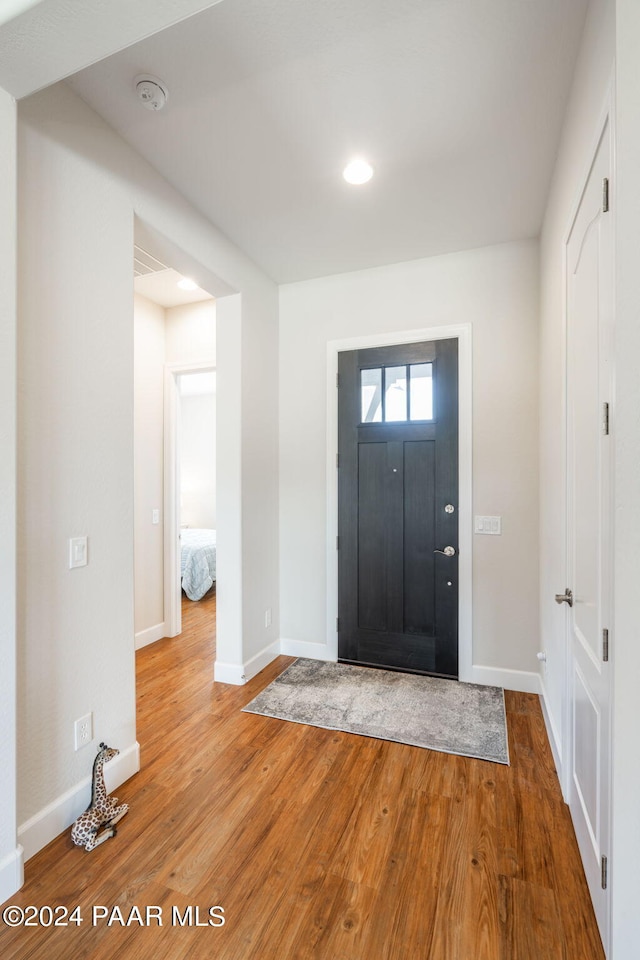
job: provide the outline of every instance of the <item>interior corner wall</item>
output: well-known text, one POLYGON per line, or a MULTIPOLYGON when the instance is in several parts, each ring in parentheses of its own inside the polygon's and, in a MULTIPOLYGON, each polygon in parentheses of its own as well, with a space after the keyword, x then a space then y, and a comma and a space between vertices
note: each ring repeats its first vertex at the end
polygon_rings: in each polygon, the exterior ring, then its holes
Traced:
POLYGON ((242 329, 243 315, 241 294, 221 298, 217 304, 216 321, 217 379, 216 443, 217 447, 216 468, 216 489, 218 504, 217 533, 216 632, 215 680, 241 683, 245 672, 243 664, 238 664, 235 652, 241 643, 243 596, 242 557, 242 512, 240 500, 234 495, 242 487, 242 407, 241 382, 236 373, 242 363, 242 329))
MULTIPOLYGON (((244 507, 242 517, 242 544, 243 578, 242 616, 245 656, 245 675, 248 680, 280 652, 279 573, 279 488, 270 481, 272 477, 279 478, 279 437, 272 427, 278 424, 279 353, 278 344, 278 288, 274 287, 268 302, 270 307, 269 322, 255 322, 266 292, 256 288, 247 288, 242 297, 242 320, 241 333, 242 375, 239 387, 243 428, 241 435, 242 500, 244 507), (271 624, 265 627, 265 613, 271 609, 271 624)), ((218 375, 217 392, 218 415, 217 422, 219 439, 219 426, 225 415, 225 404, 218 375)), ((218 521, 224 509, 218 486, 218 521)), ((218 457, 223 456, 218 445, 218 457)))
POLYGON ((554 596, 567 586, 565 532, 566 526, 565 403, 565 381, 564 244, 586 175, 613 71, 615 40, 614 6, 612 0, 591 0, 564 124, 561 142, 549 196, 541 238, 540 257, 540 646, 548 658, 540 674, 556 757, 562 766, 566 688, 566 651, 565 612, 554 601, 554 596))
POLYGON ((16 360, 16 105, 12 97, 0 89, 0 223, 0 767, 2 771, 0 782, 0 903, 11 896, 21 884, 22 866, 17 844, 16 767, 17 718, 16 713, 16 360))
POLYGON ((327 651, 327 551, 337 531, 327 532, 327 342, 335 340, 448 325, 473 324, 473 513, 502 516, 502 537, 474 536, 473 542, 473 664, 501 670, 523 671, 535 677, 538 634, 538 489, 537 485, 538 387, 538 250, 536 241, 523 241, 288 285, 280 289, 281 603, 282 638, 297 644, 323 645, 327 651))
POLYGON ((226 282, 227 286, 242 292, 242 332, 247 336, 226 381, 252 382, 265 404, 258 415, 250 403, 241 408, 240 439, 260 480, 247 480, 242 462, 241 486, 224 488, 232 512, 240 513, 239 571, 243 621, 233 620, 229 654, 240 671, 265 633, 249 635, 262 615, 264 597, 277 589, 278 550, 277 539, 277 383, 272 376, 277 364, 277 287, 63 83, 19 103, 19 345, 20 393, 18 619, 20 656, 18 686, 19 835, 33 837, 32 852, 50 840, 85 808, 94 747, 102 738, 126 751, 135 748, 133 545, 133 321, 132 258, 135 215, 226 282), (73 721, 92 710, 95 738, 92 748, 73 751, 73 721), (68 570, 68 537, 89 536, 89 566, 68 570), (275 338, 261 366, 255 356, 267 337, 275 338), (260 546, 248 565, 243 552, 255 541, 260 546))
POLYGON ((246 284, 242 293, 216 300, 216 401, 217 585, 217 626, 215 680, 241 684, 252 677, 280 652, 279 541, 278 516, 278 436, 274 434, 278 408, 278 311, 277 288, 246 284), (234 653, 241 642, 245 660, 239 665, 234 653), (265 611, 271 609, 271 625, 265 626, 265 611), (242 493, 240 501, 233 493, 239 489, 242 493))
POLYGON ((165 636, 164 623, 164 455, 164 415, 165 308, 135 293, 134 300, 134 501, 135 639, 137 647, 165 636), (159 510, 159 523, 153 523, 153 510, 159 510))

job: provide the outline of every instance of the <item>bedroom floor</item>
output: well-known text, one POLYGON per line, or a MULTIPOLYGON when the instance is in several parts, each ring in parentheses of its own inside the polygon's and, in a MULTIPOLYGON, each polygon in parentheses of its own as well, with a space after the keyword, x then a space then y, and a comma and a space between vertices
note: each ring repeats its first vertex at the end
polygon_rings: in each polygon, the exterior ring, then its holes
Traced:
POLYGON ((465 960, 472 957, 484 960, 604 960, 566 805, 562 803, 537 696, 506 693, 511 767, 241 713, 241 708, 292 660, 282 656, 243 688, 212 683, 215 636, 215 590, 203 601, 183 601, 183 636, 149 645, 137 652, 139 737, 142 771, 118 789, 118 796, 131 806, 115 837, 89 853, 74 847, 67 831, 26 864, 26 886, 11 900, 18 905, 79 905, 84 923, 62 927, 0 928, 0 955, 4 958, 118 960, 198 960, 210 956, 222 960, 465 960), (95 905, 120 909, 112 921, 91 922, 95 905), (145 921, 149 905, 162 911, 162 923, 140 924, 133 907, 145 921), (224 907, 225 926, 209 926, 209 907, 224 907))

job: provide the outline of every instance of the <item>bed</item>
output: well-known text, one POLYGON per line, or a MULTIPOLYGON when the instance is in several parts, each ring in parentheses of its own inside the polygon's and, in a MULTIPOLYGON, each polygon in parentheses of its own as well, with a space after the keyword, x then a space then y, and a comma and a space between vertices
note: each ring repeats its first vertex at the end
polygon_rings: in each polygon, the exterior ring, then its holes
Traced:
POLYGON ((210 529, 185 528, 181 530, 181 580, 182 588, 189 599, 195 601, 201 599, 212 587, 216 579, 216 530, 210 529))

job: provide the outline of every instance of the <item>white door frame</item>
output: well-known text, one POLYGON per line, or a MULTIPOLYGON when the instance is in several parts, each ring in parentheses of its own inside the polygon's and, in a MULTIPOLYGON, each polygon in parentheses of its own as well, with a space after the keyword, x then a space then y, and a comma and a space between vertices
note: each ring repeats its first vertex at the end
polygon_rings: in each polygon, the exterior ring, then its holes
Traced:
POLYGON ((180 541, 180 476, 179 395, 176 378, 183 374, 212 372, 216 370, 216 364, 212 362, 196 363, 166 363, 164 369, 164 607, 165 637, 175 637, 181 633, 180 541))
POLYGON ((338 444, 338 392, 337 388, 338 356, 340 352, 408 343, 446 339, 458 339, 459 399, 459 615, 458 636, 460 680, 473 682, 472 608, 472 376, 472 325, 468 323, 378 334, 331 341, 327 344, 327 560, 327 606, 326 649, 331 660, 338 660, 338 634, 336 628, 338 604, 338 560, 336 546, 338 526, 338 485, 336 463, 338 444))

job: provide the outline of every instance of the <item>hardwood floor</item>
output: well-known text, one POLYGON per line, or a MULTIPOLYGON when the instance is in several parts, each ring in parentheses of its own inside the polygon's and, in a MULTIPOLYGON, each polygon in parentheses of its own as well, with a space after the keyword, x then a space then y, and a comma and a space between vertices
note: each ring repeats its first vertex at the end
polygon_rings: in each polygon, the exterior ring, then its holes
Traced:
POLYGON ((131 806, 115 837, 89 853, 73 846, 68 831, 26 864, 26 885, 10 902, 20 905, 81 907, 81 926, 9 929, 0 922, 0 956, 25 960, 183 960, 307 960, 603 960, 602 951, 568 813, 561 799, 537 696, 507 693, 511 767, 264 718, 239 711, 291 660, 282 656, 243 688, 212 684, 215 594, 196 604, 184 602, 184 636, 151 644, 137 653, 138 725, 142 771, 116 791, 131 806), (92 925, 93 907, 119 908, 125 923, 135 905, 144 921, 147 906, 162 908, 162 925, 139 926, 135 912, 129 927, 102 916, 92 925), (172 909, 184 918, 189 905, 199 908, 198 926, 172 925, 172 909), (208 926, 208 907, 223 906, 225 926, 208 926))

